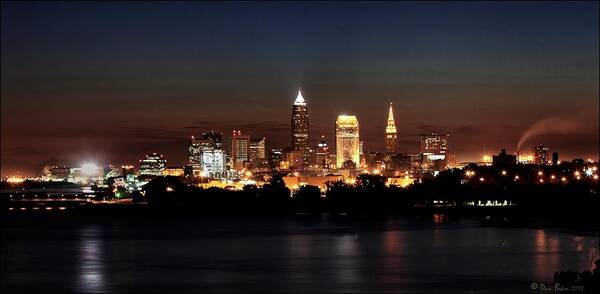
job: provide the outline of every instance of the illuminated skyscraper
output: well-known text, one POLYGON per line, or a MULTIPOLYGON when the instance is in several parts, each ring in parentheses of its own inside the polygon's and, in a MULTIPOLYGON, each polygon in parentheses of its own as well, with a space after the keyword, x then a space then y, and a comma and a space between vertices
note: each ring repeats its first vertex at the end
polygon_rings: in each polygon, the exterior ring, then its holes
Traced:
POLYGON ((546 146, 540 144, 540 145, 535 146, 533 149, 534 158, 533 160, 535 164, 542 165, 546 165, 548 164, 549 154, 549 148, 546 146))
POLYGON ((338 168, 342 167, 345 161, 351 160, 357 167, 360 164, 360 154, 359 125, 356 116, 352 115, 339 115, 336 121, 336 164, 338 168))
POLYGON ((300 90, 294 102, 292 110, 291 125, 291 147, 293 151, 300 151, 304 152, 308 149, 309 145, 309 119, 306 102, 300 90))
POLYGON ((222 136, 219 132, 202 133, 202 139, 196 138, 192 136, 190 140, 189 151, 189 166, 191 167, 192 175, 198 177, 198 176, 205 177, 222 177, 226 171, 226 155, 223 149, 221 148, 222 144, 222 136))
POLYGON ((392 103, 390 103, 388 116, 386 128, 385 141, 385 152, 386 154, 395 153, 397 149, 397 132, 394 119, 392 107, 392 103))
POLYGON ((203 150, 214 149, 213 145, 211 140, 207 139, 202 139, 191 136, 188 149, 189 153, 189 160, 188 162, 191 167, 193 176, 200 176, 202 172, 202 162, 203 150))
POLYGON ((150 154, 146 155, 145 159, 140 160, 140 165, 139 174, 143 176, 162 176, 166 166, 166 161, 161 154, 155 153, 150 154))
POLYGON ((237 130, 233 130, 231 141, 231 161, 234 169, 241 169, 244 165, 244 161, 250 161, 250 135, 243 135, 241 131, 237 130))

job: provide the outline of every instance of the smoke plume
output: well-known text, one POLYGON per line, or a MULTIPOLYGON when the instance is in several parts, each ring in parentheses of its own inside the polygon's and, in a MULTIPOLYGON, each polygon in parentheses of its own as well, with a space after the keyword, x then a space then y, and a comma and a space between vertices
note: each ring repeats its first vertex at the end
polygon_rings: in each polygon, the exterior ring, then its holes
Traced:
POLYGON ((533 137, 545 134, 567 134, 579 128, 580 124, 577 120, 572 118, 567 118, 553 117, 540 120, 535 123, 526 130, 521 137, 518 143, 517 150, 520 150, 521 146, 533 137))

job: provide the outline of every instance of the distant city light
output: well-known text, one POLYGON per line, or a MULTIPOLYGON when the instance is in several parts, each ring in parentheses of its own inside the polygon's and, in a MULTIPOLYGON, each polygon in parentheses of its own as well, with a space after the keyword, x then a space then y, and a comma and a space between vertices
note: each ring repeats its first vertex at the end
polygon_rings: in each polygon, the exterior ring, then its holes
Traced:
POLYGON ((21 183, 25 181, 25 179, 24 178, 17 176, 10 176, 12 177, 8 177, 6 181, 9 183, 14 183, 12 184, 21 183))
POLYGON ((86 163, 81 166, 81 170, 84 175, 90 176, 95 175, 98 173, 98 169, 99 169, 97 165, 93 163, 86 163))

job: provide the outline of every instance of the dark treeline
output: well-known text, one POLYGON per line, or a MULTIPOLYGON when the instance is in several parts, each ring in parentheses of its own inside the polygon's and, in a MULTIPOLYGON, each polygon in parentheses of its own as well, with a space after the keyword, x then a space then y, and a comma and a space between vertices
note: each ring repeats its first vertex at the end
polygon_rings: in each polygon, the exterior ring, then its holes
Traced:
POLYGON ((241 191, 234 191, 217 188, 204 189, 184 184, 180 179, 173 177, 163 177, 154 179, 145 186, 145 197, 152 210, 159 213, 171 212, 201 214, 284 214, 297 213, 318 214, 323 213, 346 214, 357 216, 378 217, 387 215, 439 210, 460 214, 497 215, 522 219, 532 219, 552 221, 565 225, 599 225, 598 217, 594 217, 599 209, 598 181, 589 177, 574 178, 570 173, 568 180, 562 180, 563 174, 572 172, 570 168, 561 172, 558 167, 542 169, 532 166, 516 166, 511 169, 504 169, 497 167, 472 165, 463 170, 455 169, 445 171, 405 188, 386 185, 386 178, 376 175, 360 175, 352 185, 343 181, 329 182, 325 192, 314 186, 303 186, 293 193, 286 187, 280 176, 273 176, 269 182, 261 187, 247 186, 241 191), (485 205, 487 201, 506 204, 501 206, 485 205), (468 176, 465 171, 473 172, 468 176))

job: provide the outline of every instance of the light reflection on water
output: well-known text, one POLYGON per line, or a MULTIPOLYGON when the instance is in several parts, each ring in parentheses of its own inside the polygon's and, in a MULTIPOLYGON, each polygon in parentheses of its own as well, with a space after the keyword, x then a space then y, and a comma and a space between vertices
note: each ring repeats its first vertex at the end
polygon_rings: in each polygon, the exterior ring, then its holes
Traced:
POLYGON ((531 281, 551 281, 554 271, 589 269, 597 255, 598 238, 593 236, 577 236, 553 230, 489 227, 466 221, 453 222, 441 217, 436 220, 389 220, 378 223, 365 223, 327 219, 309 224, 300 223, 293 219, 272 219, 243 222, 227 220, 184 220, 168 222, 140 222, 133 224, 126 221, 97 224, 46 226, 23 224, 3 233, 2 263, 3 282, 7 289, 39 291, 50 289, 79 292, 183 291, 202 292, 279 291, 283 292, 418 291, 471 291, 483 287, 487 290, 527 290, 531 281))
POLYGON ((105 286, 103 246, 103 240, 101 237, 101 228, 97 226, 88 226, 83 228, 80 234, 81 239, 79 243, 79 274, 77 288, 77 292, 92 293, 102 293, 106 292, 105 286))

